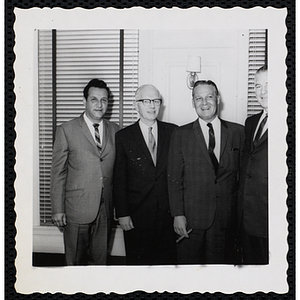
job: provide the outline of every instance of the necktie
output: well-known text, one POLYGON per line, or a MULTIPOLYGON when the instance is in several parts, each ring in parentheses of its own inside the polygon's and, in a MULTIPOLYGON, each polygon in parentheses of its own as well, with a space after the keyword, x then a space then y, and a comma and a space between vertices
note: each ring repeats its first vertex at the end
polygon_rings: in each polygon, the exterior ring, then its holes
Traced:
POLYGON ((148 130, 148 147, 152 157, 154 164, 155 166, 156 162, 156 154, 157 150, 156 146, 155 139, 152 132, 152 127, 149 127, 148 130))
POLYGON ((254 147, 256 147, 260 138, 261 138, 261 135, 264 127, 267 121, 267 116, 268 118, 267 114, 261 122, 258 129, 255 137, 253 143, 254 147))
POLYGON ((93 126, 95 130, 95 138, 97 147, 99 151, 100 153, 102 149, 100 138, 99 129, 99 125, 98 123, 94 123, 93 126))
POLYGON ((215 144, 215 137, 213 128, 211 123, 207 123, 207 125, 209 128, 209 144, 208 149, 209 155, 213 164, 215 170, 215 174, 217 175, 218 167, 219 164, 214 152, 215 144))

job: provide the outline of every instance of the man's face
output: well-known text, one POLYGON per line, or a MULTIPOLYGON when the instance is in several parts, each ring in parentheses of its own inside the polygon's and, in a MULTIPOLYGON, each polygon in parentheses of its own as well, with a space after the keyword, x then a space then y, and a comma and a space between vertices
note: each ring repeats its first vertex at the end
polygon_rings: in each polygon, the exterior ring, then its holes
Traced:
POLYGON ((83 103, 84 101, 85 110, 87 117, 94 123, 99 123, 106 112, 108 105, 108 94, 107 90, 103 88, 91 87, 90 89, 89 87, 88 96, 86 100, 84 97, 83 103))
MULTIPOLYGON (((154 105, 154 103, 152 100, 149 106, 143 104, 143 102, 135 101, 135 107, 136 109, 139 113, 141 120, 146 124, 152 123, 157 117, 160 109, 160 105, 154 105)), ((159 93, 154 87, 150 86, 147 86, 140 90, 136 97, 136 100, 147 99, 153 100, 154 99, 158 99, 161 97, 159 93)))
POLYGON ((217 114, 217 110, 220 100, 219 96, 216 95, 216 90, 214 86, 210 85, 198 85, 194 90, 193 102, 193 106, 195 109, 199 117, 203 120, 207 122, 211 122, 215 117, 217 114))
POLYGON ((258 101, 263 108, 267 110, 268 106, 268 73, 267 71, 263 71, 255 75, 255 91, 256 97, 258 101))

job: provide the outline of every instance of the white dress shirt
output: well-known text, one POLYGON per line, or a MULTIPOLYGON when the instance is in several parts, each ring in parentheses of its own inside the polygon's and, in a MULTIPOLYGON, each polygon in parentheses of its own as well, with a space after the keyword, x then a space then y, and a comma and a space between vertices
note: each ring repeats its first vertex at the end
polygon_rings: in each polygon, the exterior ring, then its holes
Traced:
MULTIPOLYGON (((86 113, 84 113, 84 119, 90 131, 95 142, 96 144, 95 133, 95 129, 93 125, 94 124, 86 115, 86 113)), ((99 124, 98 122, 99 125, 98 130, 99 128, 99 132, 101 145, 103 145, 103 121, 101 120, 99 124)))
MULTIPOLYGON (((215 144, 214 153, 218 161, 220 160, 220 156, 221 140, 221 122, 219 118, 217 117, 215 117, 215 118, 211 123, 213 127, 215 138, 215 144)), ((199 123, 208 149, 209 141, 209 128, 207 125, 208 122, 205 121, 200 118, 197 119, 199 119, 199 123)))

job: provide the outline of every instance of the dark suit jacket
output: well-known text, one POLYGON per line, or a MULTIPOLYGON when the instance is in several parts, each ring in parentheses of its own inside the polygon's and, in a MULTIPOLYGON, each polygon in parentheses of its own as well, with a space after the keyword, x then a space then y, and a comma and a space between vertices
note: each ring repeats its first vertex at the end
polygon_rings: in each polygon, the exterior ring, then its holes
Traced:
POLYGON ((137 122, 120 131, 116 135, 116 157, 114 173, 114 197, 117 217, 131 216, 135 228, 148 228, 153 227, 156 217, 158 213, 165 218, 165 223, 172 224, 172 219, 169 210, 169 206, 167 184, 167 158, 169 147, 170 137, 176 125, 159 121, 157 121, 158 127, 158 135, 157 162, 155 166, 139 126, 137 122))
POLYGON ((82 115, 63 124, 57 128, 55 141, 53 151, 53 157, 51 173, 51 193, 52 213, 66 213, 68 222, 83 224, 91 223, 96 217, 99 209, 102 193, 105 204, 108 220, 112 217, 113 210, 112 199, 112 185, 113 167, 115 156, 115 147, 114 142, 115 138, 115 134, 119 129, 118 125, 103 119, 104 131, 104 142, 101 155, 98 150, 92 135, 85 122, 82 115))
POLYGON ((188 228, 199 229, 205 230, 211 226, 214 220, 217 206, 220 213, 218 216, 221 226, 225 228, 231 226, 231 223, 237 196, 239 169, 244 139, 244 131, 241 125, 221 120, 221 142, 219 168, 216 177, 213 165, 209 156, 206 143, 198 120, 181 127, 175 130, 172 136, 170 147, 168 167, 168 180, 171 212, 173 216, 183 215, 187 218, 188 228))
POLYGON ((239 214, 242 219, 246 233, 253 236, 262 237, 268 237, 268 137, 268 131, 266 131, 260 139, 256 147, 253 149, 253 143, 254 133, 262 113, 261 113, 247 118, 245 125, 245 148, 242 166, 241 175, 240 198, 239 214))

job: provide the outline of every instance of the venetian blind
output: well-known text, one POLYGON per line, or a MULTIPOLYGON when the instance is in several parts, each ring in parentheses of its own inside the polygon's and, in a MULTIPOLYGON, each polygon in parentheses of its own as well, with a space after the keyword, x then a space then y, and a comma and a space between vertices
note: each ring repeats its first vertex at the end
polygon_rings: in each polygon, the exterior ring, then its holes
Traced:
POLYGON ((256 98, 254 89, 255 81, 255 74, 258 69, 262 66, 267 63, 267 33, 265 29, 260 30, 256 29, 254 30, 249 30, 249 39, 248 74, 248 103, 247 108, 248 116, 255 114, 261 111, 262 109, 256 98))
POLYGON ((138 86, 138 30, 132 30, 40 30, 38 34, 39 48, 38 66, 39 74, 39 128, 40 190, 40 225, 51 225, 50 178, 52 149, 55 127, 81 114, 84 110, 83 101, 83 90, 86 84, 93 78, 102 79, 107 83, 112 93, 107 112, 105 117, 111 121, 119 124, 124 127, 134 122, 138 116, 132 106, 134 93, 138 86))

